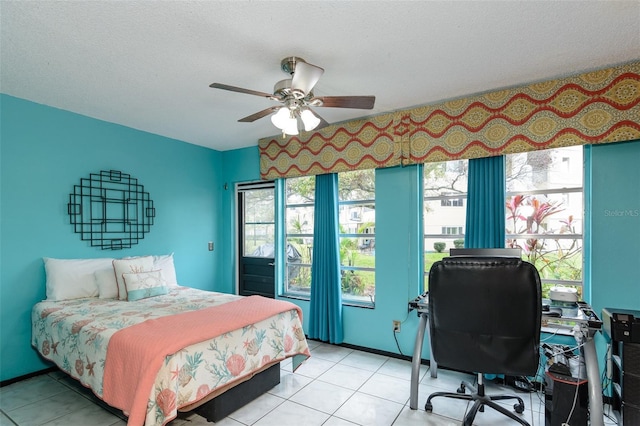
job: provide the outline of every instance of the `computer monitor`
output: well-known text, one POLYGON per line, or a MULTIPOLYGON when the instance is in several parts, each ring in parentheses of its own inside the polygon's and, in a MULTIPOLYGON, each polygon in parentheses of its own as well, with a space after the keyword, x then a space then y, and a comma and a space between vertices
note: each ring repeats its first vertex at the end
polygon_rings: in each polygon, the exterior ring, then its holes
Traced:
POLYGON ((514 257, 521 258, 521 248, 450 248, 450 256, 475 256, 498 257, 514 257))

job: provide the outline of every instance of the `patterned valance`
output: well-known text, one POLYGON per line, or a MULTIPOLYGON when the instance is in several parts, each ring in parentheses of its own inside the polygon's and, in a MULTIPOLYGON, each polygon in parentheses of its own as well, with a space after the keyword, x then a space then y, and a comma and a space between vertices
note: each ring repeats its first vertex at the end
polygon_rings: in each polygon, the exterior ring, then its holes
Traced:
POLYGON ((309 133, 305 132, 299 136, 283 139, 278 137, 261 139, 259 143, 261 175, 263 179, 312 175, 361 169, 388 167, 400 165, 402 155, 393 133, 394 114, 384 114, 365 120, 355 120, 326 127, 317 132, 309 133))
POLYGON ((466 158, 477 158, 565 146, 626 141, 640 139, 640 61, 620 66, 512 89, 502 90, 471 97, 379 115, 365 120, 355 120, 286 139, 264 138, 259 141, 261 176, 265 179, 308 175, 466 158))

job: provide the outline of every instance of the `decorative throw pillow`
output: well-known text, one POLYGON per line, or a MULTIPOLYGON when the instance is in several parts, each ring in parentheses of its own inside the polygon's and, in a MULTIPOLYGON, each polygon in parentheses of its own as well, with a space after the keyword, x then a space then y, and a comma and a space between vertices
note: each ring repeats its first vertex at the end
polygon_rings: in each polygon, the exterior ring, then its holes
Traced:
POLYGON ((127 296, 127 300, 133 301, 160 295, 167 294, 168 290, 165 282, 161 270, 136 273, 123 273, 123 278, 126 286, 127 296))
POLYGON ((137 257, 122 259, 116 259, 112 262, 118 289, 118 300, 127 300, 127 292, 125 283, 123 277, 123 273, 134 273, 147 272, 153 270, 153 256, 146 256, 142 257, 137 257))
POLYGON ((98 296, 98 289, 94 275, 97 270, 109 268, 114 258, 80 259, 59 259, 43 257, 46 275, 46 300, 63 300, 98 296))
POLYGON ((174 263, 173 253, 167 255, 153 256, 154 260, 154 270, 161 270, 164 278, 168 287, 173 287, 178 286, 175 268, 174 263))
POLYGON ((112 264, 111 264, 109 268, 101 269, 94 272, 95 279, 98 289, 99 298, 104 299, 116 299, 118 296, 118 288, 112 264))

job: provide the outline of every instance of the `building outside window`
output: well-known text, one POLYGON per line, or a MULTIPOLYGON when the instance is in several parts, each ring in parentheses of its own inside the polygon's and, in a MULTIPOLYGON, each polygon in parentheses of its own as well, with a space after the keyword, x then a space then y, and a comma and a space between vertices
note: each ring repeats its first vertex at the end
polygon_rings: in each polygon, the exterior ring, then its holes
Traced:
MULTIPOLYGON (((347 303, 371 305, 375 300, 375 169, 339 173, 339 244, 341 271, 341 281, 343 301, 347 303)), ((315 176, 285 179, 285 221, 287 252, 287 266, 285 270, 285 293, 296 296, 309 297, 311 286, 311 269, 313 250, 314 204, 315 176), (295 256, 289 255, 290 250, 295 256)))
POLYGON ((460 226, 457 227, 453 226, 449 226, 445 227, 442 227, 442 235, 454 235, 458 236, 463 234, 462 227, 460 226))
POLYGON ((467 182, 468 160, 455 160, 446 162, 428 163, 424 164, 423 172, 424 186, 424 212, 423 216, 424 238, 424 257, 425 287, 428 273, 433 263, 448 255, 450 248, 463 247, 464 243, 464 230, 466 214, 467 182))
POLYGON ((446 199, 441 199, 441 206, 446 207, 460 207, 464 206, 464 203, 462 198, 450 198, 446 199))

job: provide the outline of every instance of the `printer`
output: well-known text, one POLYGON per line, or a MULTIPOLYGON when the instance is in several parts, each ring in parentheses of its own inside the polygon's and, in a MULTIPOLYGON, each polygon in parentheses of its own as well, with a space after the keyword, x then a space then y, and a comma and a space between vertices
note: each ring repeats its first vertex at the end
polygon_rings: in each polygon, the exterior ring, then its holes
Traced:
POLYGON ((629 343, 640 343, 640 311, 615 308, 604 308, 602 312, 604 329, 608 336, 610 336, 613 341, 629 343))

